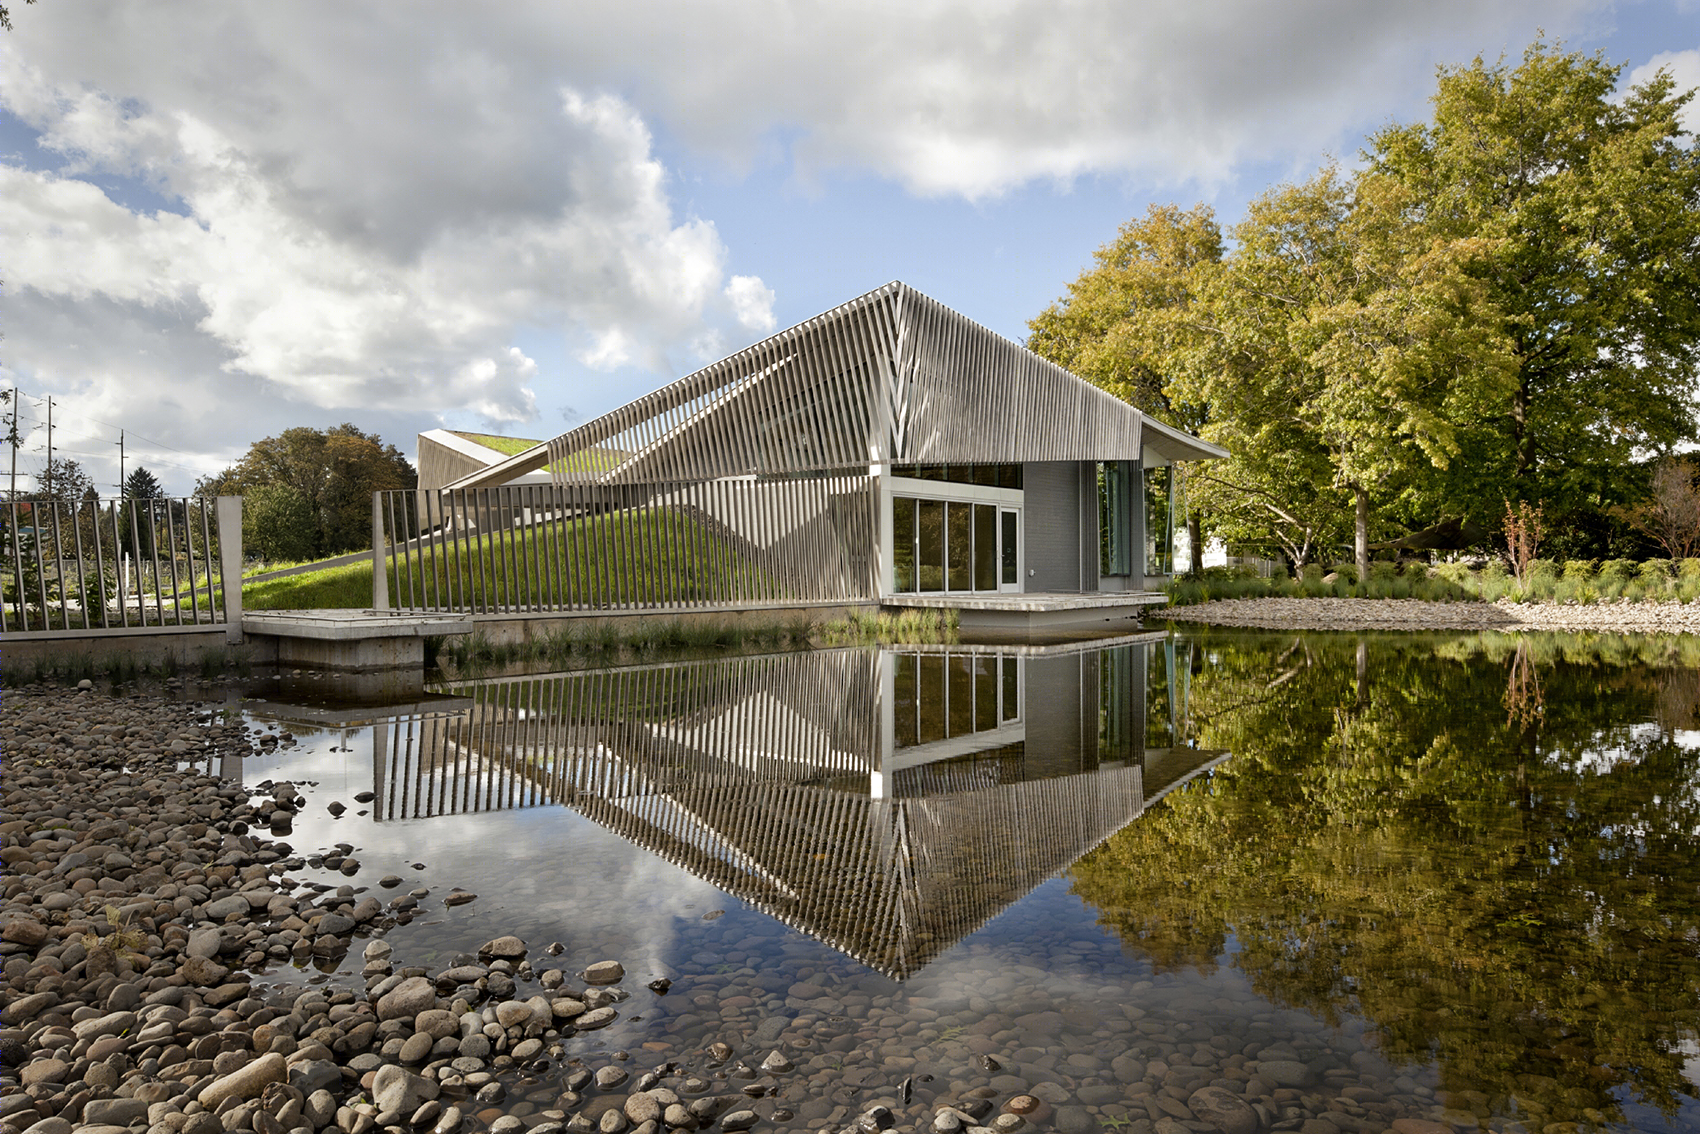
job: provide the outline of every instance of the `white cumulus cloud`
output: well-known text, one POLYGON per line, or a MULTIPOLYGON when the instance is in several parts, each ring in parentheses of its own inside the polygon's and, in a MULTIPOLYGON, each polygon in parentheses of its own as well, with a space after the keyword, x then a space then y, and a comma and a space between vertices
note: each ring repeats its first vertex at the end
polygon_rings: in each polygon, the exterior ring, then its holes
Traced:
MULTIPOLYGON (((1645 63, 1631 70, 1627 77, 1627 85, 1642 85, 1654 78, 1661 71, 1668 72, 1678 92, 1700 91, 1700 47, 1685 50, 1667 51, 1655 55, 1645 63)), ((1691 133, 1700 133, 1700 92, 1683 108, 1682 119, 1683 128, 1691 133)))

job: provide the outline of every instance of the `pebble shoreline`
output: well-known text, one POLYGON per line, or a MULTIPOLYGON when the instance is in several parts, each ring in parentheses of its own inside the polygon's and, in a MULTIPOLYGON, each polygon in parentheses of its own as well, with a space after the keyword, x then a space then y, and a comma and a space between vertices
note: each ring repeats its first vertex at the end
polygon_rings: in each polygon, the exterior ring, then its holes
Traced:
MULTIPOLYGON (((149 697, 38 687, 7 691, 0 740, 7 763, 0 828, 5 891, 0 920, 6 999, 0 1032, 0 1134, 121 1134, 314 1133, 467 1134, 629 1134, 784 1127, 869 1134, 889 1129, 947 1134, 1007 1134, 1028 1129, 1077 1134, 1255 1134, 1263 1129, 1318 1134, 1449 1134, 1476 1122, 1351 1039, 1329 1038, 1320 1023, 1293 1023, 1292 1042, 1276 1037, 1269 1009, 1248 1021, 1237 1004, 1193 1002, 1143 981, 1145 1007, 1058 1001, 991 977, 955 1019, 834 985, 788 985, 782 1003, 797 1010, 721 1040, 667 1051, 600 1052, 568 1059, 564 1045, 613 1021, 632 994, 618 960, 561 958, 558 944, 534 950, 515 936, 496 936, 446 966, 411 966, 383 937, 431 905, 474 900, 468 891, 411 891, 386 900, 353 885, 302 884, 290 876, 312 864, 354 877, 363 869, 347 846, 303 856, 284 840, 303 798, 292 783, 271 784, 258 796, 239 784, 180 769, 187 759, 251 754, 291 739, 226 720, 214 709, 149 697), (357 949, 363 966, 325 987, 271 986, 259 979, 294 962, 341 959, 357 949), (939 1076, 907 1070, 930 1042, 939 1076)), ((708 997, 741 1016, 744 989, 731 984, 708 997)))
POLYGON ((1515 603, 1511 601, 1442 603, 1405 599, 1259 597, 1213 600, 1195 605, 1165 608, 1160 616, 1170 621, 1246 627, 1316 630, 1590 631, 1624 633, 1700 634, 1700 603, 1603 602, 1595 604, 1515 603))

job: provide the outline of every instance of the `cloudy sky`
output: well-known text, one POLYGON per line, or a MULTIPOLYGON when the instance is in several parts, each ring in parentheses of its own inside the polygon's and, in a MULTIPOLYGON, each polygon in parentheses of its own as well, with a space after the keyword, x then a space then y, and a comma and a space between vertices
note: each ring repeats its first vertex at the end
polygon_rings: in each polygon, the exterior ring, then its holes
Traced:
POLYGON ((20 473, 38 470, 46 453, 45 396, 54 398, 54 449, 82 462, 110 492, 123 428, 130 469, 143 462, 175 493, 287 426, 352 422, 412 452, 416 432, 441 425, 543 438, 895 278, 1016 339, 1124 220, 1159 202, 1210 202, 1226 222, 1273 181, 1307 175, 1328 153, 1351 159, 1368 129, 1424 116, 1436 65, 1520 52, 1539 32, 1622 64, 1635 80, 1668 65, 1685 87, 1700 86, 1700 0, 1436 0, 1400 5, 1344 0, 1238 0, 1193 4, 1098 0, 580 2, 576 4, 10 2, 14 31, 0 34, 0 381, 22 389, 20 473))

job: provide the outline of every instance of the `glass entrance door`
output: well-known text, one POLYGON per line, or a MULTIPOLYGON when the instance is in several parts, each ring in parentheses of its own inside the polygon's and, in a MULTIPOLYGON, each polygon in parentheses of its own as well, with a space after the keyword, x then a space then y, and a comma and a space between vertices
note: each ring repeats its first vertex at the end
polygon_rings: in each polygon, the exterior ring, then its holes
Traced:
POLYGON ((998 519, 999 568, 998 591, 1017 592, 1022 591, 1020 527, 1020 511, 1015 509, 1000 509, 998 519))

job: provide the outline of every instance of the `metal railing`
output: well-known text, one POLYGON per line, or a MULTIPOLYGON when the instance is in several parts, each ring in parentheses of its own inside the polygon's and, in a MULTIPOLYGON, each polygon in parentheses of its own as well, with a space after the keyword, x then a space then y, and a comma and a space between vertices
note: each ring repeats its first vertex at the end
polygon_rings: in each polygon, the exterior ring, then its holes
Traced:
POLYGON ((374 495, 374 606, 380 609, 484 613, 734 607, 859 600, 874 597, 877 535, 875 482, 866 475, 834 474, 813 477, 766 480, 743 478, 690 483, 623 485, 578 484, 379 492, 374 495))
POLYGON ((240 579, 241 498, 141 498, 88 498, 80 501, 16 500, 0 503, 0 632, 32 635, 225 630, 240 634, 241 586, 224 587, 225 579, 240 579))

